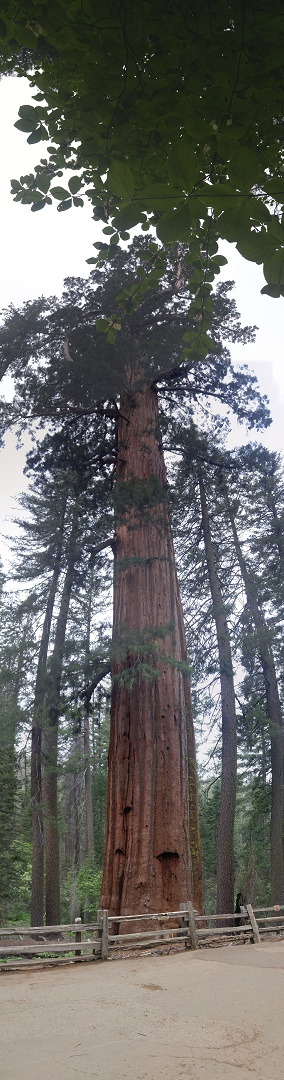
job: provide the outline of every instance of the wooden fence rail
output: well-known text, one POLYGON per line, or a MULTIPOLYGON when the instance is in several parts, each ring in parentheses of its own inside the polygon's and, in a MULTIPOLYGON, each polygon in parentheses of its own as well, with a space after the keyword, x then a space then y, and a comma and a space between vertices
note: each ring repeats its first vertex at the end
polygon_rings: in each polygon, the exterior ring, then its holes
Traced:
POLYGON ((223 944, 229 940, 235 943, 239 940, 257 943, 267 934, 284 934, 284 905, 254 909, 248 904, 242 908, 240 914, 232 913, 221 915, 199 915, 190 902, 186 902, 175 912, 152 913, 143 915, 111 916, 106 909, 99 909, 96 923, 83 924, 79 918, 72 924, 39 927, 13 926, 0 929, 0 972, 69 963, 107 959, 124 951, 170 945, 175 948, 184 944, 185 948, 194 950, 209 944, 223 944))

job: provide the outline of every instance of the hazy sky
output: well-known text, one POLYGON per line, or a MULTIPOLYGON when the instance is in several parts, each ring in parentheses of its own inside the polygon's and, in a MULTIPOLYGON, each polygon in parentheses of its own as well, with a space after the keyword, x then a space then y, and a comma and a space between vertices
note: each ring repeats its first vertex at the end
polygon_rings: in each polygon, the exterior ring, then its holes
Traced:
MULTIPOLYGON (((65 276, 88 276, 89 270, 85 260, 93 254, 92 245, 101 235, 99 225, 92 220, 89 206, 59 214, 54 205, 34 214, 29 208, 13 202, 10 192, 10 180, 32 170, 44 153, 44 144, 28 146, 25 135, 14 128, 19 106, 31 101, 31 92, 25 79, 8 78, 0 82, 0 136, 2 151, 0 182, 0 205, 2 253, 2 271, 0 287, 0 312, 11 303, 19 305, 24 301, 40 295, 60 295, 65 276)), ((260 266, 254 266, 239 256, 233 245, 222 243, 222 250, 229 259, 229 264, 222 269, 221 278, 236 280, 235 298, 244 324, 256 324, 259 328, 255 345, 231 346, 232 356, 236 362, 249 364, 258 376, 261 390, 270 397, 273 423, 269 431, 263 434, 262 441, 271 449, 283 450, 284 392, 284 370, 282 357, 283 323, 283 300, 273 300, 259 293, 264 282, 260 266)), ((22 471, 23 454, 16 452, 14 439, 9 435, 5 453, 2 452, 0 526, 4 532, 8 531, 8 520, 15 497, 23 487, 22 471)))

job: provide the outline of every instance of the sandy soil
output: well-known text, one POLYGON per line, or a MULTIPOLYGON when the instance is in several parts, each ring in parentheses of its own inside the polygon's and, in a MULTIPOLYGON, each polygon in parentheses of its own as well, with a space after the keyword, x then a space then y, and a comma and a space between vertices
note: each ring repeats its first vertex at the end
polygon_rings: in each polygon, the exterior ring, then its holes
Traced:
POLYGON ((254 1080, 284 1080, 284 942, 269 942, 258 945, 247 945, 158 956, 137 957, 34 972, 2 975, 0 979, 0 1080, 136 1080, 254 1080))

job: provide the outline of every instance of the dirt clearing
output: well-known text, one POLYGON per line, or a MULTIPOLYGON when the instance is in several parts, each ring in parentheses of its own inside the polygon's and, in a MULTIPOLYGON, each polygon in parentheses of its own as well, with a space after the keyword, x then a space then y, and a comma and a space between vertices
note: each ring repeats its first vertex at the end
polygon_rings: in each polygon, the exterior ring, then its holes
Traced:
POLYGON ((269 942, 259 945, 248 945, 159 956, 155 955, 34 972, 4 975, 0 979, 0 1080, 102 1080, 222 1080, 284 1080, 284 942, 269 942))

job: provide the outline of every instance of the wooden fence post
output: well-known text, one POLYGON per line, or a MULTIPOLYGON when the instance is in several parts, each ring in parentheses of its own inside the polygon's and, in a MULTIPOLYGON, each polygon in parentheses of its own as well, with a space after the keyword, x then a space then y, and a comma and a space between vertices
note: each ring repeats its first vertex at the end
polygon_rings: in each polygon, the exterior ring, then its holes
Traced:
POLYGON ((190 936, 191 940, 191 948, 195 950, 198 948, 198 942, 196 930, 194 911, 193 903, 190 900, 187 904, 188 919, 190 936))
MULTIPOLYGON (((184 902, 179 905, 180 910, 183 914, 180 920, 180 926, 182 931, 186 929, 185 942, 185 948, 190 947, 188 937, 188 923, 187 908, 187 904, 184 902)), ((183 938, 183 932, 178 936, 183 938)))
POLYGON ((180 910, 183 914, 181 921, 181 926, 186 927, 187 931, 185 939, 185 948, 198 949, 198 941, 196 931, 194 912, 194 908, 192 902, 187 902, 180 904, 180 910))
MULTIPOLYGON (((253 943, 260 943, 260 935, 259 930, 251 904, 247 904, 245 908, 244 907, 244 912, 247 912, 248 917, 251 925, 253 936, 253 943)), ((241 910, 242 912, 242 907, 241 910)))
MULTIPOLYGON (((75 934, 75 941, 77 942, 81 942, 82 938, 81 929, 78 929, 75 934)), ((77 924, 81 926, 82 921, 80 917, 74 919, 76 925, 77 924)), ((75 956, 81 956, 81 949, 77 950, 76 948, 75 952, 75 956)))
POLYGON ((98 922, 100 930, 101 936, 101 960, 105 962, 108 958, 108 909, 98 909, 98 922))

